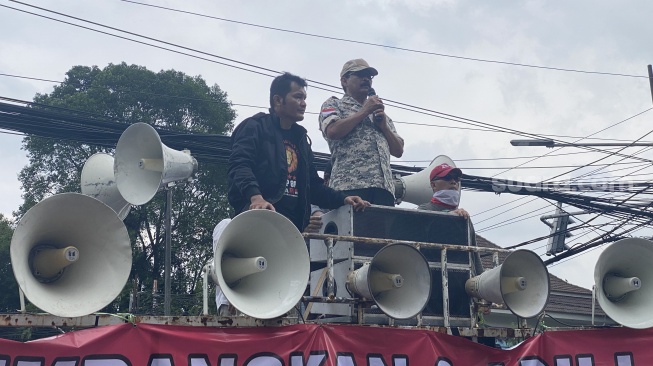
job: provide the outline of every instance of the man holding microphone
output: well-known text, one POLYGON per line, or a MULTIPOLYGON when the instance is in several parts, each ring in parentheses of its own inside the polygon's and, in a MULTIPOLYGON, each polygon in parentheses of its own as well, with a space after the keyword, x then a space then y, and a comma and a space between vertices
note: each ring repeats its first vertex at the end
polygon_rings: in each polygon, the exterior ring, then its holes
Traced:
POLYGON ((397 133, 391 119, 385 114, 382 100, 376 95, 372 86, 372 80, 379 72, 362 59, 354 59, 345 63, 340 74, 341 85, 345 93, 341 99, 330 97, 322 106, 319 118, 320 128, 331 149, 333 167, 329 184, 331 188, 341 191, 347 195, 355 195, 376 205, 394 206, 394 182, 390 166, 390 156, 402 157, 404 141, 397 133))

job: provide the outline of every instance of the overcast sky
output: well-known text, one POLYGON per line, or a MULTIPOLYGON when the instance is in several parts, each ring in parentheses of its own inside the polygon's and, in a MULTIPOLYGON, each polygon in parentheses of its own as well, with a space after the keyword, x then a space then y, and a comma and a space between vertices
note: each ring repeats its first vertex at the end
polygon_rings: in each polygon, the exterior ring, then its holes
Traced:
MULTIPOLYGON (((245 23, 355 41, 348 42, 268 29, 114 0, 77 1, 59 0, 33 2, 40 7, 272 70, 291 72, 312 80, 337 85, 339 72, 345 60, 362 57, 380 72, 373 84, 380 97, 461 117, 533 134, 563 136, 558 139, 571 142, 593 134, 592 138, 634 141, 651 131, 653 112, 647 112, 600 133, 595 133, 651 108, 651 95, 646 66, 653 61, 651 44, 653 3, 649 1, 466 1, 446 0, 218 1, 194 0, 183 1, 141 0, 146 3, 245 23)), ((140 44, 0 7, 0 74, 63 81, 66 71, 76 65, 103 67, 122 62, 144 66, 153 71, 172 69, 203 77, 210 85, 218 83, 233 103, 266 107, 271 78, 140 44)), ((396 122, 397 131, 406 141, 404 157, 394 161, 405 165, 426 166, 436 155, 447 154, 468 174, 537 182, 562 174, 566 180, 594 169, 571 170, 607 155, 598 152, 539 158, 511 171, 507 169, 529 161, 523 157, 544 155, 553 151, 543 147, 512 147, 508 141, 524 137, 512 134, 464 129, 477 127, 390 107, 385 110, 396 122)), ((540 222, 540 216, 553 213, 552 205, 540 199, 524 198, 503 194, 463 192, 461 205, 471 213, 478 233, 504 248, 548 233, 550 229, 540 222)), ((0 213, 10 217, 22 201, 17 174, 27 162, 19 136, 1 133, 2 174, 0 178, 0 213)), ((593 268, 601 248, 549 268, 550 272, 572 283, 589 288, 593 285, 593 268)), ((52 90, 52 83, 0 75, 0 96, 26 100, 52 90)), ((302 123, 309 131, 315 151, 329 152, 317 128, 317 116, 309 113, 302 123)), ((317 112, 323 101, 333 94, 308 86, 308 111, 317 112)), ((609 171, 595 179, 616 179, 635 170, 627 164, 605 168, 609 171)), ((80 24, 90 25, 13 2, 1 0, 0 4, 80 24)), ((631 147, 623 152, 651 160, 653 153, 631 147)), ((239 121, 261 109, 236 106, 239 121)), ((582 243, 599 234, 591 231, 585 236, 573 236, 571 244, 582 243)), ((526 247, 543 255, 545 240, 526 247)), ((579 148, 563 148, 553 154, 583 153, 579 148)), ((615 157, 604 160, 601 164, 617 162, 615 157)), ((632 235, 651 235, 645 229, 632 235)), ((582 142, 607 142, 588 138, 582 142)), ((650 168, 636 173, 651 173, 650 168)))

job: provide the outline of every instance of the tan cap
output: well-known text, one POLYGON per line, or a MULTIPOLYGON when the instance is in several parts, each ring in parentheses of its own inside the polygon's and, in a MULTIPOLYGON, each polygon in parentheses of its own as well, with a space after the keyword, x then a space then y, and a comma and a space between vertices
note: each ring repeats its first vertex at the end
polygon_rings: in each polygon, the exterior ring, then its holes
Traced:
POLYGON ((344 65, 340 74, 340 77, 343 77, 346 73, 359 71, 369 69, 372 71, 372 75, 374 76, 378 75, 378 71, 374 68, 369 66, 369 64, 363 59, 356 59, 347 61, 344 65))

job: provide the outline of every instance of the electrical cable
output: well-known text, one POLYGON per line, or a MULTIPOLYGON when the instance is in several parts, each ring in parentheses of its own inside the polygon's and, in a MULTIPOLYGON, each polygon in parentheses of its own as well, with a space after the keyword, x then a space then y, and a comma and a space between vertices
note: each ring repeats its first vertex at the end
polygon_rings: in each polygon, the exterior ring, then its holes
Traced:
MULTIPOLYGON (((220 103, 222 102, 209 99, 203 99, 148 92, 131 90, 122 88, 115 88, 113 91, 155 96, 212 103, 220 103)), ((468 130, 484 132, 506 133, 503 131, 498 131, 490 129, 472 128, 461 127, 424 123, 401 121, 392 121, 396 124, 402 124, 441 128, 461 130, 468 130)), ((538 133, 534 133, 544 137, 554 137, 604 141, 617 142, 631 142, 628 140, 584 137, 563 135, 557 135, 538 133)), ((63 84, 65 81, 60 81, 41 78, 17 75, 14 74, 0 73, 1 76, 23 79, 40 81, 59 84, 63 84)), ((528 157, 512 157, 489 159, 456 159, 456 161, 477 160, 498 160, 536 158, 543 156, 530 156, 528 157)), ((252 108, 267 110, 268 107, 247 104, 231 103, 231 105, 252 108)), ((559 154, 552 154, 548 156, 560 156, 578 154, 585 154, 593 152, 591 151, 559 154)), ((106 89, 102 87, 88 84, 87 88, 92 89, 106 89)), ((306 111, 307 114, 319 114, 319 112, 306 111)), ((429 161, 413 161, 416 162, 431 162, 429 161)))
MULTIPOLYGON (((500 129, 503 131, 509 131, 516 134, 524 134, 519 131, 501 128, 500 126, 496 126, 481 122, 462 118, 460 117, 443 114, 440 112, 433 111, 423 108, 410 105, 402 103, 391 101, 389 102, 396 103, 405 107, 418 109, 412 111, 416 112, 421 113, 429 115, 430 112, 431 113, 440 114, 453 118, 459 118, 457 119, 450 119, 458 122, 465 121, 469 122, 478 123, 482 125, 489 126, 495 128, 500 129), (424 113, 424 111, 428 111, 429 113, 424 113)), ((443 118, 448 119, 440 115, 435 115, 436 117, 443 118)), ((95 31, 98 31, 96 30, 84 27, 81 28, 92 30, 95 31)), ((47 17, 44 18, 46 18, 58 21, 61 21, 59 20, 47 17)), ((78 26, 80 25, 71 24, 71 23, 64 22, 64 23, 73 25, 78 26)), ((117 37, 129 40, 131 40, 127 38, 118 36, 117 37)), ((29 6, 32 6, 28 4, 22 3, 21 4, 29 6)), ((112 35, 112 34, 107 33, 99 31, 102 33, 112 35)), ((16 10, 23 11, 21 10, 9 7, 10 8, 16 10)), ((220 58, 220 56, 212 55, 212 56, 220 58)), ((248 64, 248 66, 252 67, 256 67, 258 66, 253 66, 248 64)), ((194 52, 200 52, 201 54, 201 51, 194 50, 194 52)), ((178 51, 171 50, 171 51, 179 53, 178 51)), ((227 66, 234 67, 233 65, 225 65, 227 66)), ((247 71, 254 71, 252 70, 244 69, 247 71)), ((136 42, 146 44, 146 43, 135 41, 136 42)), ((177 47, 179 47, 183 48, 183 47, 174 45, 177 47)), ((211 62, 215 62, 214 60, 210 60, 211 62)), ((41 15, 30 13, 36 15, 41 16, 41 15)), ((195 57, 197 57, 193 55, 189 56, 195 57)), ((634 158, 630 156, 629 156, 629 158, 634 158)), ((162 42, 158 40, 157 40, 155 41, 162 42)), ((273 76, 271 75, 265 75, 268 76, 273 76)), ((641 159, 645 161, 647 160, 643 159, 641 159)), ((612 155, 616 155, 614 154, 609 154, 612 155)), ((79 18, 75 18, 78 19, 79 21, 79 18)), ((623 150, 618 150, 620 151, 624 150, 622 149, 623 150)), ((57 13, 60 14, 62 13, 57 13)), ((159 46, 154 46, 157 47, 159 46)), ((332 87, 334 86, 329 86, 332 87)), ((412 109, 407 109, 410 110, 412 109)))
MULTIPOLYGON (((511 133, 526 137, 535 138, 539 138, 540 136, 502 127, 487 123, 473 120, 427 109, 400 102, 384 99, 392 105, 393 102, 396 108, 402 109, 453 121, 460 123, 471 124, 475 126, 489 127, 511 133)), ((168 42, 126 31, 114 27, 106 26, 101 24, 29 4, 23 2, 11 0, 19 4, 85 22, 117 31, 122 32, 176 47, 240 64, 270 72, 278 73, 278 71, 235 60, 217 55, 168 42)), ((75 26, 138 43, 166 50, 180 54, 201 59, 231 67, 267 76, 274 76, 265 73, 216 61, 155 45, 87 27, 49 17, 4 5, 0 5, 3 7, 27 13, 33 15, 75 26)), ((326 89, 322 87, 314 86, 315 88, 329 91, 333 89, 340 91, 339 87, 313 80, 307 78, 307 80, 331 89, 326 89)), ((600 152, 601 150, 593 149, 600 152)))
POLYGON ((648 76, 617 73, 589 71, 574 69, 542 66, 518 63, 459 56, 400 47, 335 37, 285 29, 240 21, 213 16, 156 5, 147 4, 131 0, 121 0, 121 1, 134 4, 197 16, 243 25, 265 29, 318 38, 358 44, 380 47, 396 50, 449 58, 460 59, 470 61, 499 64, 540 69, 588 74, 592 74, 627 77, 638 78, 649 78, 648 76))
MULTIPOLYGON (((7 128, 4 124, 6 119, 10 122, 17 122, 20 128, 25 129, 27 124, 24 117, 31 116, 29 121, 38 123, 42 120, 47 124, 35 126, 33 133, 40 135, 47 132, 56 137, 68 139, 74 138, 82 142, 89 143, 82 135, 78 136, 71 136, 71 132, 82 133, 92 133, 98 143, 110 147, 114 147, 120 133, 124 130, 124 124, 113 122, 110 126, 109 122, 99 121, 85 117, 75 116, 68 113, 65 116, 70 120, 79 124, 83 124, 84 128, 80 130, 78 126, 66 128, 60 127, 62 123, 56 124, 52 123, 58 121, 54 117, 61 119, 63 111, 49 112, 39 109, 29 108, 1 103, 0 107, 3 107, 1 116, 3 121, 3 128, 7 128), (104 137, 98 136, 108 132, 112 132, 112 134, 104 137)), ((188 146, 191 142, 199 143, 201 147, 206 144, 207 137, 218 138, 228 144, 228 138, 225 136, 212 136, 208 135, 190 136, 187 134, 182 134, 172 131, 158 130, 166 144, 174 148, 168 140, 177 137, 185 138, 184 146, 188 146)), ((216 152, 214 151, 201 153, 199 158, 224 159, 228 156, 229 147, 227 146, 216 152)), ((215 149, 217 144, 215 140, 210 143, 212 149, 215 149)), ((193 148, 194 152, 198 150, 194 145, 193 148)))

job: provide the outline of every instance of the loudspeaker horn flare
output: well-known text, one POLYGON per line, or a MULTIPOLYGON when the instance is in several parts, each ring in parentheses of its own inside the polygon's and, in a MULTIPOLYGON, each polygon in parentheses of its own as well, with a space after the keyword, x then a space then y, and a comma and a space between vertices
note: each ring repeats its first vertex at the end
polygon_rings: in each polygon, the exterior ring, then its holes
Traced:
POLYGON ((260 256, 251 258, 236 258, 225 256, 223 256, 222 263, 222 272, 224 277, 224 281, 229 285, 233 286, 238 281, 250 275, 262 272, 267 268, 267 260, 263 257, 260 256))
POLYGON ((603 311, 616 322, 624 326, 637 329, 649 328, 653 326, 653 318, 650 313, 650 305, 653 298, 653 267, 651 263, 653 256, 653 242, 645 239, 637 238, 626 238, 612 244, 601 253, 594 268, 595 295, 603 311))
POLYGON ((30 268, 34 276, 42 282, 50 282, 56 280, 66 267, 76 262, 79 258, 79 251, 76 247, 70 246, 63 248, 57 248, 53 246, 45 245, 33 247, 30 254, 30 268))
POLYGON ((384 246, 370 261, 357 270, 349 273, 346 287, 360 296, 373 301, 388 316, 395 319, 406 319, 414 317, 422 311, 430 298, 431 280, 431 273, 426 259, 417 249, 410 245, 398 243, 384 246))
POLYGON ((118 188, 125 200, 135 205, 141 205, 150 201, 161 187, 169 183, 190 179, 197 169, 197 160, 190 155, 188 150, 180 151, 172 149, 162 143, 159 135, 153 127, 145 123, 136 123, 129 126, 122 134, 116 147, 114 170, 118 188))
POLYGON ((456 166, 452 159, 444 155, 439 155, 432 160, 428 167, 419 172, 395 179, 395 197, 397 202, 409 202, 418 205, 430 201, 433 195, 433 191, 430 185, 430 174, 434 167, 445 163, 455 168, 456 166))
POLYGON ((97 199, 106 204, 113 209, 121 220, 124 220, 130 211, 132 205, 125 200, 119 192, 114 174, 114 159, 111 155, 103 153, 96 153, 89 158, 85 163, 81 173, 81 193, 97 199))
POLYGON ((516 250, 509 254, 501 265, 496 267, 468 280, 465 285, 465 289, 468 295, 490 301, 494 303, 503 303, 511 312, 522 318, 533 318, 543 311, 548 301, 550 290, 549 275, 545 265, 537 254, 528 250, 516 250))
POLYGON ((54 315, 64 317, 84 316, 97 311, 108 305, 120 294, 130 274, 132 262, 131 244, 126 227, 111 208, 97 199, 79 193, 62 193, 45 199, 29 209, 19 222, 12 237, 10 248, 11 261, 15 277, 22 291, 33 304, 43 310, 54 315))
POLYGON ((307 247, 303 236, 290 220, 278 213, 267 210, 250 210, 237 215, 224 229, 217 242, 214 260, 215 275, 222 291, 232 305, 244 314, 261 319, 269 319, 282 316, 297 305, 304 293, 309 279, 310 265, 307 247), (247 264, 241 267, 238 262, 247 264))

